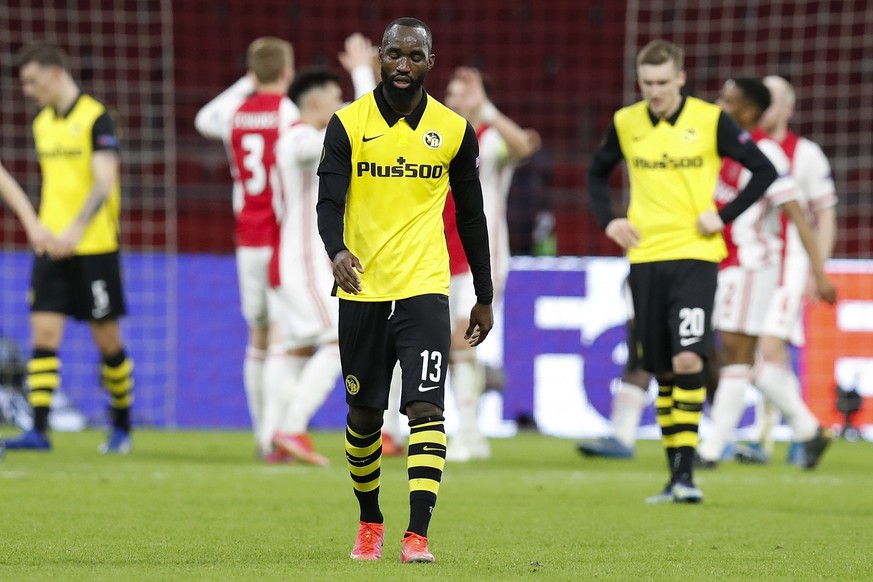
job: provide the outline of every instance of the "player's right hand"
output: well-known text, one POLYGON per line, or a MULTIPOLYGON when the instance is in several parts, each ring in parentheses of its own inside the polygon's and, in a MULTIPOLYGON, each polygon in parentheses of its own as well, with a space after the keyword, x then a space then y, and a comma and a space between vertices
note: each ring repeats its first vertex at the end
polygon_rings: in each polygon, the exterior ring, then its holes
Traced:
POLYGON ((483 342, 493 327, 493 310, 491 304, 481 304, 477 302, 471 310, 469 325, 465 333, 464 337, 472 348, 483 342))
POLYGON ((816 290, 816 294, 818 298, 832 305, 836 302, 837 293, 835 288, 826 275, 822 274, 821 276, 815 277, 816 290))
POLYGON ((52 250, 55 244, 55 238, 50 230, 38 221, 34 225, 27 229, 27 235, 30 243, 36 255, 40 256, 47 253, 52 250))
POLYGON ((360 277, 357 273, 363 273, 364 269, 357 257, 347 250, 342 250, 334 257, 333 264, 333 272, 336 283, 345 292, 356 295, 362 290, 360 277))
POLYGON ((624 249, 635 247, 639 246, 640 236, 639 231, 631 225, 627 218, 616 218, 609 222, 606 228, 605 233, 608 237, 624 249))

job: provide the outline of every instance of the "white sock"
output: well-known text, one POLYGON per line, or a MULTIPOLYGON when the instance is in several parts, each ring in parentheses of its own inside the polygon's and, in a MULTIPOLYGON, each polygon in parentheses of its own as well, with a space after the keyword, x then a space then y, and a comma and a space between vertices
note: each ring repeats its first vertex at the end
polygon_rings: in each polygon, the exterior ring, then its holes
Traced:
POLYGON ((404 437, 401 431, 400 416, 399 409, 402 390, 402 374, 399 362, 395 364, 390 384, 388 409, 384 415, 382 431, 390 436, 398 443, 402 442, 404 437))
POLYGON ((611 420, 614 436, 621 444, 634 449, 637 431, 646 402, 646 390, 631 383, 621 382, 618 391, 613 395, 611 420))
POLYGON ((707 437, 698 447, 698 454, 704 459, 710 461, 719 461, 726 445, 734 440, 734 432, 737 427, 745 409, 745 392, 750 380, 751 372, 751 366, 744 364, 735 364, 722 367, 720 372, 719 383, 710 412, 712 427, 707 437))
POLYGON ((255 348, 247 345, 245 356, 243 374, 244 385, 253 433, 257 439, 261 426, 263 413, 263 380, 265 359, 267 354, 266 350, 255 348))
POLYGON ((802 442, 807 441, 815 437, 820 424, 801 398, 799 381, 790 368, 768 362, 762 362, 756 370, 755 384, 764 396, 772 402, 781 411, 794 434, 795 440, 802 442))
POLYGON ((484 374, 480 372, 481 364, 475 360, 475 356, 471 353, 471 358, 450 364, 451 384, 458 410, 458 429, 456 435, 456 440, 467 443, 479 441, 483 438, 478 425, 478 411, 480 398, 484 387, 484 374))
POLYGON ((291 401, 284 418, 281 422, 281 431, 290 434, 298 434, 305 433, 312 417, 324 402, 332 389, 336 386, 337 379, 341 372, 339 349, 338 344, 327 344, 318 348, 315 354, 308 358, 295 384, 291 401))
POLYGON ((768 399, 762 394, 755 407, 755 424, 758 432, 757 441, 765 452, 771 455, 774 445, 774 440, 773 429, 781 423, 782 415, 779 409, 768 399))
POLYGON ((257 436, 259 445, 263 451, 271 451, 273 435, 280 429, 292 396, 294 387, 307 358, 298 356, 289 356, 283 346, 271 346, 267 356, 264 373, 264 401, 262 426, 257 436))

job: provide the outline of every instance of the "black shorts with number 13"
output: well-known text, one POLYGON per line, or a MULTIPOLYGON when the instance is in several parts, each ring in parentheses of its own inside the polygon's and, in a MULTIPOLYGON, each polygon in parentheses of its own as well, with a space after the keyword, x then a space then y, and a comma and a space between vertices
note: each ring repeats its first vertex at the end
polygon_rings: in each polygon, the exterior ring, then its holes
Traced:
POLYGON ((403 413, 407 404, 416 401, 429 402, 444 410, 445 381, 447 372, 451 331, 448 297, 440 294, 428 294, 394 301, 368 302, 339 299, 339 343, 347 403, 351 406, 386 410, 389 405, 389 389, 395 363, 399 360, 402 368, 402 392, 400 409, 403 413))

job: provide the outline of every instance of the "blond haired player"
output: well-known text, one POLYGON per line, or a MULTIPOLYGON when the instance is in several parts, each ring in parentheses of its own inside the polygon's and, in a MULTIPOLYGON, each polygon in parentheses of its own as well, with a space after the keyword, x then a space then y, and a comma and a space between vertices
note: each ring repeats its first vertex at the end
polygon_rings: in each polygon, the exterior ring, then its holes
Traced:
POLYGON ((227 150, 233 181, 233 207, 236 219, 235 232, 236 256, 243 316, 250 327, 245 357, 243 378, 253 430, 260 456, 272 461, 272 436, 277 427, 264 426, 265 409, 278 409, 282 397, 281 374, 270 370, 281 370, 281 361, 267 363, 269 322, 267 292, 269 288, 268 267, 280 232, 276 209, 282 202, 276 189, 278 181, 275 166, 275 147, 281 132, 299 118, 299 111, 286 95, 294 75, 293 48, 287 41, 272 37, 261 37, 250 43, 247 52, 247 74, 204 106, 195 117, 195 127, 205 137, 223 141, 227 150))

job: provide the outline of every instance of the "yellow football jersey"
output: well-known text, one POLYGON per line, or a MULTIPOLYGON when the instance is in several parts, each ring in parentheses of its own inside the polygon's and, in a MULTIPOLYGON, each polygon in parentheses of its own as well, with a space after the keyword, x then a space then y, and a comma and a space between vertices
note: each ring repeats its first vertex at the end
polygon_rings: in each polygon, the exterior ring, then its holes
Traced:
POLYGON ((360 275, 362 292, 353 296, 339 289, 337 293, 341 298, 359 301, 380 301, 401 299, 429 293, 448 294, 450 274, 442 214, 449 185, 449 166, 461 147, 468 122, 428 95, 419 119, 417 113, 398 119, 391 125, 380 109, 373 91, 337 112, 337 116, 345 129, 351 149, 351 177, 344 215, 344 241, 349 250, 360 259, 365 272, 360 275))
MULTIPOLYGON (((57 115, 53 108, 46 107, 38 114, 33 123, 33 134, 42 175, 42 185, 39 215, 42 222, 55 234, 62 232, 78 215, 94 184, 94 178, 91 165, 94 148, 94 125, 107 113, 104 105, 88 95, 82 94, 65 117, 57 115)), ((120 185, 116 184, 108 198, 91 220, 75 250, 76 255, 109 253, 118 249, 119 218, 120 212, 120 185)), ((109 135, 102 139, 113 140, 109 135)))
POLYGON ((654 126, 645 101, 620 109, 614 116, 614 123, 630 178, 630 200, 627 219, 640 233, 640 245, 627 251, 631 263, 686 259, 695 259, 718 263, 727 254, 722 235, 703 236, 696 228, 697 216, 707 210, 715 211, 714 192, 721 164, 717 143, 717 130, 720 107, 689 96, 674 125, 661 118, 654 126))

